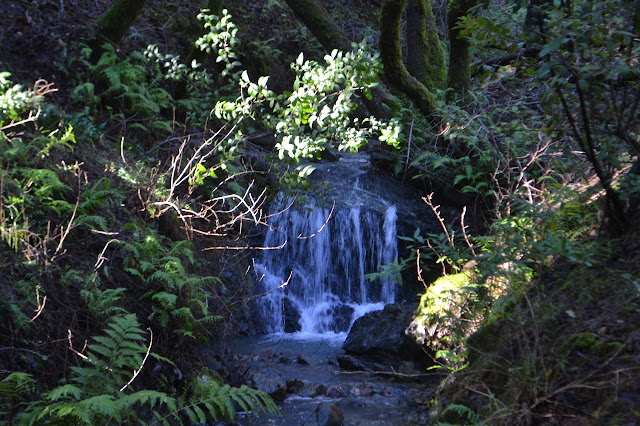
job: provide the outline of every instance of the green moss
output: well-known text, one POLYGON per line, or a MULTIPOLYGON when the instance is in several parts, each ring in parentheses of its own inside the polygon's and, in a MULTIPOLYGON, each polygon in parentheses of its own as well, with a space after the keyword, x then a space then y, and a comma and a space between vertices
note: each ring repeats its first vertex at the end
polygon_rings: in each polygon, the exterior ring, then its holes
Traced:
POLYGON ((351 42, 345 34, 330 16, 326 9, 318 2, 314 0, 286 0, 286 2, 297 17, 305 24, 318 40, 325 49, 329 51, 336 49, 347 51, 351 51, 351 42))
POLYGON ((437 89, 445 89, 447 82, 446 67, 444 54, 437 31, 430 1, 422 0, 409 0, 407 7, 407 45, 408 49, 407 66, 408 71, 430 90, 437 89))
POLYGON ((387 0, 383 3, 381 15, 381 31, 379 47, 382 61, 384 66, 385 74, 392 85, 407 95, 420 109, 424 114, 429 115, 433 113, 437 110, 437 106, 434 96, 424 85, 408 72, 402 60, 401 37, 402 14, 408 0, 387 0))
POLYGON ((417 314, 414 321, 423 324, 426 330, 440 325, 441 319, 451 314, 451 309, 456 310, 455 306, 464 296, 463 288, 468 285, 470 281, 470 277, 468 273, 451 274, 438 278, 427 290, 421 297, 417 314))
POLYGON ((595 346, 598 341, 597 336, 593 333, 588 332, 586 333, 580 333, 575 335, 572 339, 574 343, 574 347, 578 350, 585 352, 586 351, 590 351, 595 346))

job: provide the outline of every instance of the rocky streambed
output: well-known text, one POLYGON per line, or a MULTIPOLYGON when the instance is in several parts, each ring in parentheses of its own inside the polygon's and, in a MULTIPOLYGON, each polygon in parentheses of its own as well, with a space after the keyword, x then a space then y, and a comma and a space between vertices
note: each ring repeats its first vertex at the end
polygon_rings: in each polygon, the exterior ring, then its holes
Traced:
MULTIPOLYGON (((236 419, 238 425, 415 425, 428 423, 428 407, 439 379, 434 375, 416 373, 415 369, 404 373, 364 371, 344 371, 337 361, 346 354, 342 347, 343 335, 327 338, 293 335, 277 338, 265 337, 258 340, 246 338, 235 341, 235 350, 240 362, 246 367, 244 378, 250 386, 266 391, 276 400, 281 411, 281 416, 269 416, 263 413, 259 415, 241 415, 236 419)), ((374 363, 367 363, 372 369, 376 368, 374 363)))

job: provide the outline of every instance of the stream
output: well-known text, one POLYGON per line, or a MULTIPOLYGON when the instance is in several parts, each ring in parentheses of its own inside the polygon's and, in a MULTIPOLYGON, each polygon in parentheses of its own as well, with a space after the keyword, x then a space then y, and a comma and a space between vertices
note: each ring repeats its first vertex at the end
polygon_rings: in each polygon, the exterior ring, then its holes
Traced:
POLYGON ((369 312, 381 310, 385 305, 400 302, 405 298, 416 296, 409 286, 399 287, 395 273, 378 274, 380 266, 396 262, 399 254, 398 241, 399 214, 412 215, 411 200, 420 198, 406 193, 399 183, 372 172, 367 156, 345 154, 337 161, 318 164, 310 179, 311 191, 295 196, 282 193, 272 201, 263 246, 268 248, 261 257, 254 259, 253 271, 259 295, 254 306, 254 329, 264 333, 262 337, 242 338, 235 342, 235 350, 249 385, 272 395, 280 407, 282 416, 242 416, 236 420, 242 425, 264 424, 285 425, 394 425, 427 423, 426 407, 432 397, 430 389, 400 375, 341 371, 336 358, 345 354, 342 345, 355 321, 369 312))
POLYGON ((258 339, 244 338, 235 342, 235 350, 251 374, 258 372, 267 377, 260 378, 260 385, 276 387, 278 383, 285 383, 287 389, 285 399, 278 404, 282 415, 271 416, 261 413, 257 415, 241 415, 236 419, 239 425, 318 425, 333 424, 327 421, 327 407, 333 403, 342 412, 344 425, 415 425, 428 423, 427 409, 438 381, 418 384, 413 381, 406 381, 400 376, 395 378, 363 372, 341 372, 335 358, 345 352, 341 348, 342 340, 334 338, 322 339, 311 339, 293 335, 279 337, 269 336, 258 339))

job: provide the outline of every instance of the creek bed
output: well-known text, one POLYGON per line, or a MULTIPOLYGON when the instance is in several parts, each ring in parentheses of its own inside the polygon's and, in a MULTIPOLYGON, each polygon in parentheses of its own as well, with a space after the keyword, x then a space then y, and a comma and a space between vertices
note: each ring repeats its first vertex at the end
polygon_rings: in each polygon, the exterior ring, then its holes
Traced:
POLYGON ((295 334, 270 336, 258 339, 242 338, 235 342, 235 351, 246 367, 249 384, 268 387, 278 381, 288 383, 285 400, 277 403, 281 411, 281 416, 269 416, 262 412, 259 416, 238 415, 237 421, 239 425, 317 425, 320 414, 316 412, 320 405, 336 404, 344 416, 344 425, 408 425, 428 423, 427 406, 432 396, 435 383, 429 385, 401 382, 390 376, 383 376, 362 372, 342 372, 336 361, 337 356, 344 354, 341 345, 344 339, 344 334, 330 335, 303 335, 295 334), (258 378, 256 383, 252 383, 254 375, 258 378))

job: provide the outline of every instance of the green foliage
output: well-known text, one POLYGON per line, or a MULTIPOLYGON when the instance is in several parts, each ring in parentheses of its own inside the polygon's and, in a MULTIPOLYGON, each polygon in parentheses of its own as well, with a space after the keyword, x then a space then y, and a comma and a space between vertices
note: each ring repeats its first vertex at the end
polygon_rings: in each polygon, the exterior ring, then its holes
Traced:
POLYGON ((195 42, 196 47, 203 51, 210 53, 215 50, 217 54, 216 62, 221 62, 225 65, 225 69, 221 73, 221 77, 232 76, 233 70, 242 64, 237 61, 238 57, 236 52, 239 46, 239 40, 236 35, 238 30, 237 26, 232 21, 232 17, 225 8, 220 16, 207 14, 209 11, 205 9, 198 15, 198 19, 204 21, 204 28, 210 30, 195 42))
POLYGON ((181 408, 186 414, 192 423, 203 423, 212 417, 216 422, 220 416, 235 419, 237 407, 246 412, 261 410, 273 414, 280 412, 272 399, 264 392, 252 389, 245 385, 238 388, 220 384, 215 378, 205 372, 201 372, 194 379, 191 386, 192 395, 186 400, 181 402, 181 408))
MULTIPOLYGON (((125 60, 120 60, 117 56, 112 45, 106 43, 99 61, 94 65, 90 65, 90 70, 109 85, 98 96, 108 106, 129 116, 134 116, 139 120, 149 120, 157 117, 162 110, 172 107, 173 99, 162 85, 164 79, 160 73, 151 73, 146 61, 146 56, 139 52, 134 52, 125 60)), ((74 93, 79 101, 88 102, 96 102, 95 87, 92 83, 86 83, 74 89, 74 93)))
POLYGON ((625 6, 627 2, 619 0, 609 0, 595 3, 587 1, 576 1, 571 8, 553 6, 545 10, 548 26, 539 56, 545 60, 537 70, 537 78, 548 83, 549 89, 546 94, 553 125, 560 126, 564 123, 578 145, 584 156, 591 164, 606 193, 607 211, 614 234, 624 232, 623 226, 626 222, 625 209, 615 184, 617 175, 626 171, 633 163, 637 162, 640 149, 638 126, 637 101, 631 100, 640 88, 637 62, 640 57, 640 47, 631 40, 637 37, 637 32, 625 6), (551 105, 559 106, 555 112, 551 105))
POLYGON ((279 157, 299 161, 303 158, 314 157, 333 142, 335 137, 339 135, 338 149, 354 151, 367 142, 367 138, 377 133, 381 140, 393 146, 399 145, 400 127, 397 121, 384 122, 372 117, 362 120, 350 118, 356 107, 357 93, 361 91, 367 98, 371 96, 370 91, 377 83, 377 77, 380 67, 378 56, 361 43, 352 52, 344 53, 335 50, 325 57, 326 67, 314 61, 305 61, 302 53, 291 67, 296 73, 292 91, 278 95, 267 88, 268 76, 259 77, 257 84, 252 82, 246 72, 242 73, 240 84, 242 95, 233 102, 221 101, 216 104, 215 113, 217 117, 238 122, 260 119, 264 125, 275 131, 279 157))
POLYGON ((29 252, 31 256, 36 257, 36 247, 45 239, 47 222, 52 219, 61 219, 73 212, 73 206, 64 199, 70 188, 61 181, 59 174, 54 167, 48 167, 46 162, 51 153, 72 150, 72 145, 76 142, 73 128, 70 124, 58 123, 53 129, 40 125, 38 120, 40 116, 35 108, 42 108, 42 97, 17 85, 12 87, 7 78, 9 73, 3 73, 0 85, 0 97, 4 100, 0 119, 0 164, 0 237, 16 251, 29 252))
MULTIPOLYGON (((466 425, 473 425, 480 424, 480 417, 472 410, 468 407, 462 404, 449 404, 443 411, 440 415, 441 417, 445 418, 449 415, 454 414, 463 419, 465 419, 462 423, 466 425)), ((436 425, 439 426, 444 426, 449 425, 449 423, 437 422, 436 425)))
POLYGON ((12 372, 0 382, 0 417, 6 420, 8 425, 13 423, 22 406, 25 405, 25 399, 33 394, 37 389, 37 382, 30 374, 19 372, 12 372))
POLYGON ((58 423, 58 422, 92 424, 114 421, 118 423, 126 423, 137 418, 133 407, 137 404, 147 404, 152 408, 159 403, 172 411, 176 410, 175 400, 161 392, 145 390, 128 394, 123 392, 125 386, 133 374, 143 366, 143 359, 147 349, 143 343, 145 332, 141 330, 134 313, 112 317, 108 328, 104 330, 104 335, 95 337, 83 358, 86 365, 72 368, 74 375, 69 383, 59 386, 45 394, 45 400, 33 402, 20 416, 21 421, 27 424, 58 423))
MULTIPOLYGON (((191 387, 191 392, 178 400, 158 391, 144 390, 125 392, 125 388, 132 389, 135 376, 144 365, 145 355, 150 349, 144 345, 144 334, 134 314, 126 314, 112 317, 103 335, 94 337, 94 343, 90 344, 84 358, 84 366, 72 368, 74 375, 71 379, 71 383, 63 384, 46 393, 43 400, 32 402, 18 417, 23 424, 56 424, 60 423, 87 424, 109 423, 130 424, 141 422, 138 416, 141 406, 148 406, 155 418, 154 424, 159 422, 166 423, 169 416, 173 423, 184 424, 182 416, 194 423, 225 417, 234 418, 238 407, 247 412, 260 409, 272 413, 279 412, 273 401, 266 393, 243 386, 237 388, 222 384, 206 374, 197 375, 191 387)), ((0 395, 13 398, 9 408, 14 409, 18 404, 15 399, 36 383, 30 375, 14 373, 0 383, 0 395)), ((166 362, 165 358, 157 357, 166 362)))
POLYGON ((208 306, 211 288, 222 284, 217 277, 196 275, 188 272, 187 267, 194 264, 195 260, 189 241, 167 242, 152 234, 148 234, 137 241, 123 243, 123 247, 129 254, 124 269, 130 277, 144 285, 143 299, 153 303, 153 310, 159 323, 163 326, 180 335, 192 338, 205 339, 209 333, 208 326, 221 318, 210 313, 208 306))
POLYGON ((626 200, 638 196, 634 186, 627 183, 635 179, 634 174, 628 172, 630 166, 638 161, 639 143, 636 94, 638 90, 638 67, 634 66, 640 56, 640 47, 632 41, 638 34, 627 8, 628 2, 621 0, 609 0, 596 3, 581 0, 568 3, 556 2, 541 2, 535 11, 530 8, 528 13, 535 13, 544 20, 544 25, 534 28, 525 19, 525 10, 520 3, 505 8, 496 6, 486 16, 464 20, 461 33, 469 37, 477 49, 491 48, 514 55, 515 61, 498 69, 484 65, 485 77, 499 80, 516 72, 533 77, 532 87, 538 87, 543 96, 540 102, 544 110, 544 125, 557 135, 566 134, 564 152, 573 164, 588 163, 605 190, 606 213, 613 233, 620 233, 626 222, 626 200), (536 53, 538 57, 532 61, 526 59, 536 53))
POLYGON ((11 74, 5 71, 0 71, 0 128, 4 128, 5 125, 11 121, 20 121, 23 113, 29 109, 37 107, 42 102, 42 96, 36 95, 30 90, 26 90, 20 85, 13 85, 9 78, 11 74))

